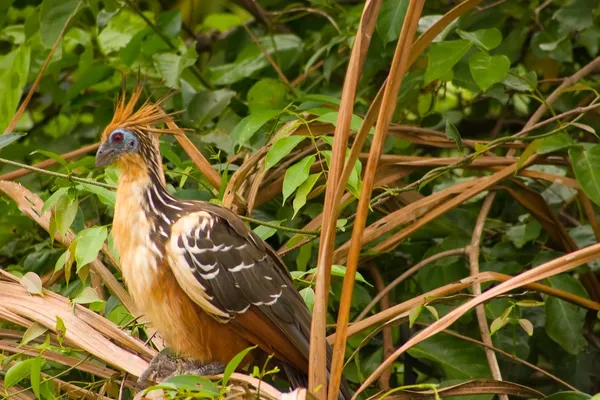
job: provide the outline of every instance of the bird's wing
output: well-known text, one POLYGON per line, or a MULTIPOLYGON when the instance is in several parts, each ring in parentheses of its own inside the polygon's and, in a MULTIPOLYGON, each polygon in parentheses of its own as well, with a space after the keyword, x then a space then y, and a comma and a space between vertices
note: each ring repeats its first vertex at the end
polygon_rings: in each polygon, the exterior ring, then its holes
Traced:
POLYGON ((195 207, 182 216, 171 227, 171 234, 166 244, 169 265, 183 290, 202 308, 220 321, 232 323, 240 334, 266 351, 293 363, 297 368, 306 371, 309 348, 310 314, 300 295, 296 290, 282 262, 272 249, 229 210, 207 203, 197 203, 195 207))

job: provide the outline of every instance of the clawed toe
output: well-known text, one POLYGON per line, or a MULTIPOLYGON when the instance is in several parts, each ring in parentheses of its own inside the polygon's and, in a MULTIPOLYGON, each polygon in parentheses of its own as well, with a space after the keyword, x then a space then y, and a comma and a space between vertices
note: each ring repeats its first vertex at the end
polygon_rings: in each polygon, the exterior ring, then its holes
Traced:
POLYGON ((174 376, 181 375, 196 375, 205 376, 216 375, 224 372, 224 365, 218 362, 212 362, 204 364, 196 360, 192 360, 171 356, 164 352, 160 352, 153 358, 148 367, 139 378, 137 383, 138 389, 142 390, 148 387, 150 383, 159 382, 174 376))

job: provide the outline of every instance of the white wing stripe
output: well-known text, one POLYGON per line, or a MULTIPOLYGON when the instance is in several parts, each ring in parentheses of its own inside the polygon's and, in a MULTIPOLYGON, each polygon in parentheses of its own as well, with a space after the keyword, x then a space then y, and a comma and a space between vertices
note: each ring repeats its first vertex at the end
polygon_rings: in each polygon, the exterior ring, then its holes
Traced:
POLYGON ((243 261, 242 263, 235 267, 228 270, 231 272, 238 272, 242 270, 247 269, 254 267, 255 264, 253 263, 246 265, 243 261))

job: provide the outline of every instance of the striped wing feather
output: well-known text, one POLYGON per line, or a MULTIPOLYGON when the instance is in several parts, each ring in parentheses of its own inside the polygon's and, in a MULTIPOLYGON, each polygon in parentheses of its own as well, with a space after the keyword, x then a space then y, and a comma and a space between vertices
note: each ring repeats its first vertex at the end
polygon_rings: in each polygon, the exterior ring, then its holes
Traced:
POLYGON ((229 210, 207 203, 195 202, 173 226, 167 248, 171 267, 179 283, 189 296, 206 311, 223 322, 229 322, 245 337, 268 353, 272 353, 289 361, 301 370, 307 371, 307 361, 309 350, 310 315, 302 299, 296 290, 284 265, 274 251, 229 210))

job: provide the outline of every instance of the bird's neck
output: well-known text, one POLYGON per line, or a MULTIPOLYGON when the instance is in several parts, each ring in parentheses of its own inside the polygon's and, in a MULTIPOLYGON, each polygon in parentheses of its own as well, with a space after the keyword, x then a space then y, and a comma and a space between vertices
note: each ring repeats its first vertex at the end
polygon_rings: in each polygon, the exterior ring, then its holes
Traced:
POLYGON ((114 227, 118 229, 119 235, 131 235, 130 231, 137 226, 148 227, 148 235, 153 236, 159 235, 166 239, 171 225, 177 218, 182 208, 177 205, 178 201, 166 189, 164 174, 160 165, 136 164, 129 164, 126 168, 122 168, 117 191, 117 199, 115 207, 114 227))

